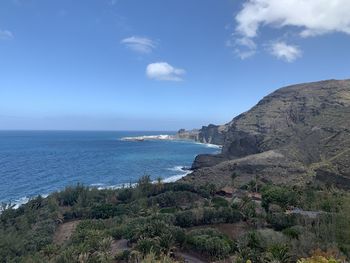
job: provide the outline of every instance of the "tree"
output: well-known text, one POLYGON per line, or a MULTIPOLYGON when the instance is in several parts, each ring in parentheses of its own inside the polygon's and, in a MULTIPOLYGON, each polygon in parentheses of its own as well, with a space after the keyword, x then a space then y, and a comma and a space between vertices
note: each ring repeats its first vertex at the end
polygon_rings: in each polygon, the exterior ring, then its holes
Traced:
POLYGON ((274 244, 268 249, 268 253, 267 258, 269 261, 269 262, 273 262, 286 263, 290 262, 291 256, 290 256, 288 247, 286 245, 278 244, 274 244))

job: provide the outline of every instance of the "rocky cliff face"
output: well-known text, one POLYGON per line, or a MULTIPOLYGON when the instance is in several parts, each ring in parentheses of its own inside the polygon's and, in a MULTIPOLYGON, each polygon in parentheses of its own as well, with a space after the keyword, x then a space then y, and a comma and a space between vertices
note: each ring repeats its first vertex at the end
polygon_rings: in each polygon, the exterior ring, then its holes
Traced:
POLYGON ((231 178, 232 172, 239 175, 236 179, 238 183, 245 183, 257 175, 263 180, 279 183, 293 183, 302 184, 315 179, 345 187, 350 187, 350 80, 331 80, 290 86, 280 89, 265 97, 255 106, 250 110, 238 116, 228 123, 222 126, 210 125, 196 131, 195 140, 203 142, 223 145, 222 154, 214 156, 198 155, 192 167, 196 170, 184 180, 195 180, 199 182, 214 181, 218 184, 225 184, 231 178))
POLYGON ((227 126, 225 125, 220 125, 222 126, 210 124, 208 126, 204 126, 200 129, 199 130, 195 130, 187 131, 183 129, 179 130, 176 136, 181 139, 185 139, 194 140, 202 143, 206 143, 219 145, 223 145, 225 140, 225 135, 227 131, 227 126))

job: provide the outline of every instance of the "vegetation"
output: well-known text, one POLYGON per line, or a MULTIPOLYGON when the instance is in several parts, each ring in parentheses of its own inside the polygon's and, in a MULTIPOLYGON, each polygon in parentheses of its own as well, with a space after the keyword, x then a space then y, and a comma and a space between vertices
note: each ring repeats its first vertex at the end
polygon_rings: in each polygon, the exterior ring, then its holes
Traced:
POLYGON ((344 262, 350 257, 350 194, 333 188, 322 188, 310 186, 303 188, 267 185, 258 188, 262 196, 261 202, 250 197, 247 189, 245 197, 235 198, 225 198, 215 195, 215 189, 211 184, 200 188, 189 184, 175 183, 163 184, 160 180, 153 184, 148 176, 144 176, 136 186, 112 190, 99 190, 78 185, 52 194, 46 198, 38 196, 16 210, 10 205, 4 205, 0 217, 0 262, 181 262, 185 253, 193 253, 208 261, 212 261, 229 258, 231 262, 297 262, 301 263, 318 262, 344 262), (59 235, 68 224, 75 225, 66 233, 66 239, 59 235))

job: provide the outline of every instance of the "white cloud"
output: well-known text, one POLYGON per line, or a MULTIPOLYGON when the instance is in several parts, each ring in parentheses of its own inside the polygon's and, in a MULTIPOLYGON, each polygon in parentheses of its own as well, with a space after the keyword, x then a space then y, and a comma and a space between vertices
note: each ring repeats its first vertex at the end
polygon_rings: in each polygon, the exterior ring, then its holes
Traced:
POLYGON ((14 38, 14 36, 12 32, 8 30, 1 30, 0 28, 0 40, 10 40, 14 38))
POLYGON ((156 43, 152 40, 148 38, 144 37, 132 36, 121 40, 122 45, 123 44, 132 50, 137 52, 140 53, 146 54, 151 53, 156 46, 156 43))
POLYGON ((152 63, 147 66, 146 70, 146 74, 148 78, 156 80, 169 81, 183 81, 182 77, 186 72, 182 69, 176 68, 172 66, 166 62, 158 62, 156 63, 152 63))
POLYGON ((261 0, 249 0, 244 4, 243 8, 236 17, 236 21, 238 22, 237 31, 243 35, 250 38, 257 36, 258 31, 261 26, 268 25, 278 27, 294 26, 300 28, 300 34, 305 37, 310 36, 324 34, 334 32, 341 32, 350 34, 350 0, 261 0))
POLYGON ((302 53, 299 47, 293 45, 289 45, 284 42, 276 42, 271 45, 270 50, 271 54, 275 56, 279 59, 285 60, 287 62, 292 62, 296 60, 297 58, 301 57, 302 53))
MULTIPOLYGON (((321 35, 336 32, 341 32, 346 34, 350 34, 350 0, 259 0, 246 0, 241 11, 237 14, 235 18, 237 25, 235 32, 241 39, 249 39, 252 41, 259 36, 259 29, 267 26, 278 29, 285 28, 288 30, 293 26, 301 37, 308 37, 321 35)), ((239 50, 244 47, 252 52, 256 50, 256 46, 249 47, 243 43, 235 43, 239 50)), ((282 57, 287 58, 284 54, 282 57)))

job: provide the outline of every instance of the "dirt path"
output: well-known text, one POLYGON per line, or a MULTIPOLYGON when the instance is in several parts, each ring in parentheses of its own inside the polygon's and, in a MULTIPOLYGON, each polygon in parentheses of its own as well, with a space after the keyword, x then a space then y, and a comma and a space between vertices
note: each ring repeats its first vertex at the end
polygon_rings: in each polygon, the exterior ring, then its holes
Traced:
POLYGON ((113 240, 111 246, 111 252, 112 256, 114 256, 121 252, 123 252, 125 250, 129 250, 128 244, 128 240, 124 239, 120 239, 122 240, 116 240, 118 241, 113 240))
POLYGON ((205 263, 208 261, 204 261, 198 257, 196 255, 184 252, 178 252, 177 251, 176 256, 181 258, 185 261, 183 262, 190 263, 205 263))
POLYGON ((59 245, 60 245, 69 240, 72 234, 76 228, 80 221, 81 220, 77 220, 75 221, 67 222, 59 225, 54 235, 53 239, 53 243, 59 245))

